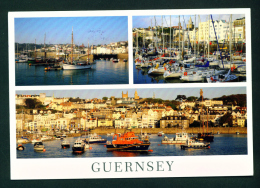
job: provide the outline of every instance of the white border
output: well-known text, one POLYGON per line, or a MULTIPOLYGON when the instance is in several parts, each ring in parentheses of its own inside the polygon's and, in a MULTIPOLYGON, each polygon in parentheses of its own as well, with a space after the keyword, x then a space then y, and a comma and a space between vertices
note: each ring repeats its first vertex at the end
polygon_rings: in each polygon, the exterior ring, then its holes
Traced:
POLYGON ((253 142, 252 101, 251 48, 251 16, 250 9, 186 9, 178 10, 140 10, 108 11, 74 11, 66 12, 62 11, 58 12, 9 12, 8 16, 9 42, 9 82, 10 126, 10 141, 11 179, 15 180, 26 179, 64 179, 99 178, 130 178, 153 177, 191 177, 224 176, 244 176, 253 175, 253 142), (194 88, 207 87, 247 87, 247 109, 248 121, 247 135, 248 141, 248 155, 240 155, 186 156, 150 157, 121 157, 117 158, 113 157, 103 158, 82 158, 78 159, 74 158, 42 159, 16 159, 16 150, 15 133, 16 129, 15 118, 15 90, 61 90, 65 89, 69 90, 78 89, 122 89, 145 88, 194 88), (216 84, 202 84, 198 83, 186 84, 143 84, 133 85, 133 69, 132 65, 133 59, 132 54, 132 16, 151 15, 192 15, 197 14, 245 14, 246 20, 246 36, 247 72, 247 82, 216 84), (14 53, 15 49, 14 34, 14 18, 29 17, 66 17, 69 15, 70 17, 91 16, 128 16, 128 27, 129 67, 129 85, 125 84, 121 85, 89 85, 57 86, 26 86, 15 86, 15 57, 14 53), (155 171, 150 172, 146 171, 142 172, 112 172, 108 173, 102 172, 95 173, 91 171, 91 166, 93 162, 148 162, 150 161, 174 161, 172 167, 172 171, 155 171))

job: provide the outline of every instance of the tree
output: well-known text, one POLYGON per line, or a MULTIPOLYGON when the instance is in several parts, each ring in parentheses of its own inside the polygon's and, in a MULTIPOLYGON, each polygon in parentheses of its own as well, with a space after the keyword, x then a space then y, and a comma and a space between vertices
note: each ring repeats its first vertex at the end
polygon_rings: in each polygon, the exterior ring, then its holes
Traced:
POLYGON ((42 103, 38 101, 35 99, 26 99, 25 102, 27 108, 29 109, 33 109, 38 107, 42 107, 42 103))
POLYGON ((102 100, 106 100, 104 101, 108 100, 108 97, 103 97, 102 100))
POLYGON ((191 96, 186 99, 189 101, 196 101, 198 98, 194 96, 191 96))
POLYGON ((232 117, 231 113, 227 113, 221 117, 219 121, 222 126, 224 123, 228 123, 228 124, 231 128, 233 125, 232 121, 232 117))

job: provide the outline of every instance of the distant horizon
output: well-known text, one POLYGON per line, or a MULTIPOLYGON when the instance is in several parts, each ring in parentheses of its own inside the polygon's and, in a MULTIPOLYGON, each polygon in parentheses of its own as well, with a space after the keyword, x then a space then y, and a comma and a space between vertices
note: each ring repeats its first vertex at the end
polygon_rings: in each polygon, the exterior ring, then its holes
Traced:
POLYGON ((103 43, 108 44, 115 41, 128 41, 128 16, 102 16, 98 17, 54 17, 32 18, 15 18, 15 43, 35 43, 36 38, 36 44, 43 44, 44 40, 45 32, 46 34, 46 38, 45 45, 50 43, 55 44, 70 44, 71 42, 72 26, 73 28, 73 32, 74 44, 80 44, 84 43, 84 45, 88 44, 92 45, 103 44, 103 43))
POLYGON ((199 88, 161 88, 131 89, 100 89, 78 90, 29 90, 31 91, 26 90, 22 90, 16 91, 16 94, 31 95, 38 95, 41 93, 46 93, 46 96, 53 96, 57 98, 64 98, 62 97, 68 98, 72 97, 73 98, 90 99, 97 98, 101 99, 104 97, 109 97, 113 96, 117 98, 122 98, 122 91, 125 95, 128 91, 128 97, 133 97, 136 90, 140 98, 152 98, 154 93, 156 98, 160 98, 164 100, 175 100, 178 95, 184 95, 187 97, 193 96, 200 97, 200 89, 203 89, 203 94, 204 98, 209 98, 209 99, 221 97, 224 95, 246 94, 246 87, 216 87, 206 88, 203 87, 199 88))

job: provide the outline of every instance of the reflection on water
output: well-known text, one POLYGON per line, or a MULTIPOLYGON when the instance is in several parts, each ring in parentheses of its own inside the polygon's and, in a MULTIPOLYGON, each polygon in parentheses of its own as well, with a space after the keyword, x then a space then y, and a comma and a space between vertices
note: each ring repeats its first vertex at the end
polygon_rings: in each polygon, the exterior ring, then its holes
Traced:
POLYGON ((117 63, 115 63, 108 61, 96 61, 96 65, 94 63, 91 69, 73 70, 65 70, 49 71, 45 71, 45 66, 29 66, 28 63, 15 63, 15 69, 16 85, 20 86, 27 85, 71 85, 106 84, 129 84, 129 79, 128 77, 129 73, 128 62, 121 61, 117 63))
MULTIPOLYGON (((70 137, 66 139, 70 144, 70 148, 66 149, 62 149, 61 146, 62 140, 47 141, 43 143, 45 147, 46 151, 44 152, 34 152, 33 144, 24 144, 26 150, 22 151, 17 151, 17 158, 71 158, 94 157, 138 157, 161 156, 182 156, 205 155, 247 155, 247 135, 243 134, 237 135, 233 134, 225 134, 215 135, 214 142, 211 142, 210 149, 198 149, 194 150, 190 149, 186 150, 181 150, 180 145, 173 145, 161 144, 163 137, 159 137, 155 134, 149 135, 151 144, 148 150, 153 150, 153 152, 136 152, 114 151, 107 151, 107 148, 102 145, 95 144, 91 145, 92 149, 85 152, 79 155, 72 154, 72 147, 74 143, 78 138, 74 137, 70 137)), ((107 136, 101 136, 109 141, 112 141, 112 136, 107 136)), ((169 138, 175 137, 175 134, 165 134, 169 138)), ((190 135, 190 138, 197 135, 190 135)))

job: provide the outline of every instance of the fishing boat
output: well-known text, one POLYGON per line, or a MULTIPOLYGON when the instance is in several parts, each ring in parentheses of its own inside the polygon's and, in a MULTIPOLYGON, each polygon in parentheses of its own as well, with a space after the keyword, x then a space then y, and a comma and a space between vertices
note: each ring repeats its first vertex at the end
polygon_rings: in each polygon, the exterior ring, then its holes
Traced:
POLYGON ((174 138, 169 138, 166 136, 165 135, 161 143, 164 144, 185 144, 189 138, 187 133, 183 132, 181 133, 176 133, 176 137, 174 138))
POLYGON ((45 149, 44 145, 43 145, 42 141, 37 141, 39 142, 35 142, 34 147, 34 151, 44 151, 45 149))
POLYGON ((85 143, 94 144, 105 144, 107 140, 108 139, 103 139, 102 137, 97 135, 98 134, 91 134, 88 136, 89 137, 83 140, 85 143))
POLYGON ((61 144, 61 148, 66 149, 66 148, 70 148, 70 143, 66 140, 64 140, 61 144))
POLYGON ((72 148, 73 153, 78 153, 76 154, 84 153, 86 151, 85 144, 83 141, 78 139, 79 140, 76 140, 72 148))
POLYGON ((198 142, 194 140, 190 139, 188 139, 185 145, 181 145, 181 149, 209 149, 210 147, 210 143, 198 142))
POLYGON ((150 143, 148 139, 142 141, 138 139, 138 136, 135 136, 134 132, 127 132, 120 136, 118 134, 114 134, 112 141, 113 142, 108 141, 106 145, 107 149, 107 151, 148 151, 148 149, 150 145, 150 143), (116 136, 116 140, 115 138, 116 136))

